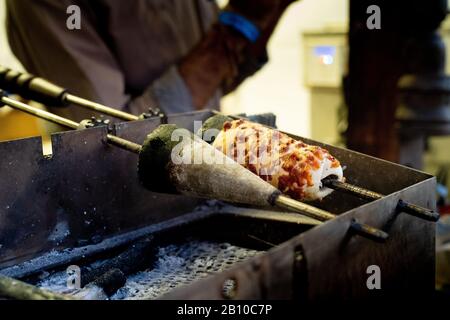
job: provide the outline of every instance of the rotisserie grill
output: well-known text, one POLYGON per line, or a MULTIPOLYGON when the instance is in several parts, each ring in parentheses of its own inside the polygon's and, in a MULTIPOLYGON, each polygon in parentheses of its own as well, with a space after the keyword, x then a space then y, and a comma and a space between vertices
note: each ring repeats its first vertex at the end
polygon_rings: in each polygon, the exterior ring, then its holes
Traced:
MULTIPOLYGON (((52 154, 43 155, 41 138, 32 138, 0 143, 0 274, 73 298, 150 299, 158 298, 201 299, 286 299, 295 298, 307 301, 362 298, 377 294, 367 288, 368 268, 374 265, 381 269, 384 296, 393 296, 399 292, 411 294, 433 291, 434 287, 434 216, 431 210, 435 209, 434 193, 435 179, 427 174, 354 152, 303 139, 305 143, 325 148, 345 166, 346 185, 328 180, 327 187, 337 190, 325 198, 306 205, 334 214, 326 223, 302 215, 273 208, 243 206, 185 196, 149 192, 138 180, 137 155, 107 143, 113 136, 140 146, 149 134, 160 126, 162 120, 194 132, 194 121, 205 121, 215 114, 211 110, 101 126, 51 135, 52 154), (68 266, 79 266, 83 283, 79 289, 67 289, 68 266), (360 228, 371 228, 373 235, 387 234, 389 238, 379 241, 360 228)), ((3 295, 9 289, 1 286, 3 295)), ((152 184, 159 185, 156 177, 152 184)))

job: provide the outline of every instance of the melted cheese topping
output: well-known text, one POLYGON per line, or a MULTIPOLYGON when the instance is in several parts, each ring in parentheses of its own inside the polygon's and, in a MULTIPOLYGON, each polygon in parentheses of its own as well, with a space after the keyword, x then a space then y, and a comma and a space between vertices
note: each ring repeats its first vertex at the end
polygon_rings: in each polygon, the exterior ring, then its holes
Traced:
POLYGON ((287 135, 259 124, 240 120, 225 123, 222 130, 214 141, 213 146, 281 191, 295 199, 309 201, 323 199, 334 190, 322 187, 322 180, 329 176, 336 176, 339 181, 344 180, 341 164, 326 150, 317 146, 312 146, 293 139, 287 135))

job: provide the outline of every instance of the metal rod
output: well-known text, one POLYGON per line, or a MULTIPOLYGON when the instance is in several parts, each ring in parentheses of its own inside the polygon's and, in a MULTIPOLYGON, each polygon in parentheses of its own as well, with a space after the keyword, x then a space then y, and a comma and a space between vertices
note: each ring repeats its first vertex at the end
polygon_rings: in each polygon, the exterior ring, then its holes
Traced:
MULTIPOLYGON (((385 197, 384 195, 347 183, 341 182, 334 179, 324 179, 322 182, 325 187, 357 196, 360 198, 372 201, 381 199, 385 197)), ((400 212, 404 212, 422 219, 435 222, 439 220, 440 214, 432 210, 408 203, 400 199, 396 209, 400 212)))
POLYGON ((436 222, 440 219, 440 215, 438 212, 434 211, 409 203, 406 202, 402 200, 399 200, 397 207, 397 209, 401 212, 403 212, 417 217, 425 219, 429 221, 436 222))
POLYGON ((348 193, 349 194, 356 195, 360 198, 373 201, 373 200, 377 200, 382 199, 384 195, 375 192, 347 183, 342 182, 335 179, 324 179, 322 182, 325 187, 336 190, 348 193))
MULTIPOLYGON (((37 117, 48 121, 54 123, 58 124, 70 129, 79 129, 80 124, 71 120, 61 117, 49 112, 33 107, 13 99, 3 96, 1 98, 1 102, 10 107, 24 112, 37 117)), ((131 152, 139 154, 143 146, 130 141, 107 133, 107 139, 109 143, 116 146, 131 152)))
POLYGON ((116 146, 128 151, 138 154, 140 154, 141 150, 142 150, 142 146, 140 145, 125 139, 109 134, 108 133, 107 138, 109 143, 116 146))
POLYGON ((79 129, 79 123, 73 121, 56 115, 52 113, 36 108, 20 102, 16 100, 3 96, 1 98, 1 102, 10 107, 24 112, 42 119, 58 124, 67 128, 74 129, 79 129))
POLYGON ((306 204, 282 195, 279 195, 275 200, 275 205, 278 207, 289 210, 301 213, 307 216, 321 221, 325 221, 330 220, 336 218, 336 215, 331 213, 306 204))
POLYGON ((385 232, 381 230, 377 229, 365 224, 362 224, 353 219, 351 223, 351 230, 357 234, 378 242, 385 242, 388 238, 389 235, 385 232))
POLYGON ((61 105, 71 104, 75 105, 109 115, 113 117, 129 121, 133 121, 141 119, 138 116, 109 107, 71 94, 66 89, 55 84, 43 78, 20 72, 0 66, 0 84, 8 91, 19 94, 28 99, 37 101, 44 104, 61 105))
POLYGON ((5 298, 19 300, 73 300, 75 299, 68 296, 58 294, 48 291, 44 290, 21 281, 0 275, 0 296, 5 298))
POLYGON ((251 239, 252 239, 265 245, 271 248, 273 248, 277 246, 274 244, 257 237, 250 234, 246 235, 251 239))
MULTIPOLYGON (((297 201, 282 195, 279 195, 275 200, 275 205, 279 207, 303 214, 312 218, 322 221, 327 221, 336 218, 336 215, 333 214, 324 210, 319 209, 310 205, 297 201)), ((360 235, 369 239, 374 240, 378 242, 384 242, 388 239, 389 235, 385 232, 379 229, 374 228, 366 224, 360 223, 353 219, 350 225, 350 230, 360 235)))
POLYGON ((69 103, 88 109, 92 110, 109 115, 116 118, 122 119, 128 121, 134 121, 139 120, 139 117, 132 114, 115 109, 83 98, 70 94, 66 94, 64 97, 65 102, 69 103))

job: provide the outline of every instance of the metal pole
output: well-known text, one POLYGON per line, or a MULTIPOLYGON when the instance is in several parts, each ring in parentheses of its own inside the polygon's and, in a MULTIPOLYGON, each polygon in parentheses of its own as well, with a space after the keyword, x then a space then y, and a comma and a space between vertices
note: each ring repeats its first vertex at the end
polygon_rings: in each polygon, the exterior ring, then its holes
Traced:
POLYGON ((75 300, 74 298, 44 290, 21 281, 0 275, 0 296, 11 299, 20 300, 75 300))
MULTIPOLYGON (((79 128, 80 124, 71 120, 67 119, 46 111, 33 107, 13 99, 3 96, 1 98, 1 102, 10 107, 24 112, 53 123, 58 124, 67 128, 76 130, 79 128)), ((139 154, 141 150, 141 145, 137 144, 125 139, 109 134, 107 134, 107 138, 108 142, 116 146, 129 151, 135 153, 139 154)))
POLYGON ((8 98, 9 97, 1 97, 1 102, 10 107, 24 112, 37 117, 65 127, 71 129, 79 129, 79 123, 73 121, 59 116, 49 112, 36 108, 20 102, 16 100, 8 98))
POLYGON ((108 133, 107 138, 109 143, 116 146, 128 151, 138 154, 140 154, 142 147, 141 145, 137 144, 125 139, 109 134, 108 133))
POLYGON ((139 117, 132 114, 115 109, 80 97, 70 94, 66 94, 64 97, 65 102, 79 106, 88 109, 96 111, 100 113, 103 113, 116 118, 121 119, 128 121, 134 121, 139 120, 139 117))
MULTIPOLYGON (((356 186, 351 184, 338 181, 334 179, 326 179, 322 181, 324 186, 332 189, 348 193, 356 196, 360 198, 368 200, 373 201, 381 199, 385 197, 383 194, 378 193, 356 186)), ((439 213, 432 210, 408 203, 400 200, 397 206, 397 210, 417 217, 425 220, 434 222, 438 221, 440 217, 439 213)))
POLYGON ((337 216, 331 213, 317 208, 295 200, 282 195, 279 195, 275 200, 275 205, 281 208, 301 213, 307 216, 321 221, 325 221, 333 219, 337 216))
MULTIPOLYGON (((327 221, 336 218, 336 215, 326 211, 316 208, 312 206, 295 200, 282 195, 279 195, 274 201, 276 206, 292 211, 297 212, 321 221, 327 221)), ((364 237, 378 242, 384 242, 388 239, 389 235, 385 232, 379 229, 374 228, 366 224, 360 223, 353 219, 350 225, 350 229, 351 231, 364 237)))

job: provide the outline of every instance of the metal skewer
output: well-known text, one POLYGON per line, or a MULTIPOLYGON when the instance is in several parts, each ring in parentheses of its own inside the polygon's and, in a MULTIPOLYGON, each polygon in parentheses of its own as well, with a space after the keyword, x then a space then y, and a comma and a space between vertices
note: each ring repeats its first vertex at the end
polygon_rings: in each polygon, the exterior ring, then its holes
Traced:
MULTIPOLYGON (((13 99, 3 96, 3 92, 0 90, 1 102, 6 105, 13 108, 53 123, 58 124, 67 128, 76 130, 80 128, 80 123, 75 122, 71 120, 67 119, 46 111, 33 107, 13 99)), ((125 139, 109 134, 107 134, 107 138, 108 142, 116 146, 129 151, 135 153, 139 154, 141 149, 141 145, 137 144, 125 139)))
POLYGON ((44 290, 21 281, 0 275, 0 297, 17 300, 74 300, 74 298, 64 295, 58 294, 44 290))
POLYGON ((336 215, 324 210, 319 209, 310 205, 300 202, 280 194, 276 198, 274 202, 276 206, 289 210, 299 212, 304 214, 312 218, 322 221, 327 221, 336 218, 336 215))
MULTIPOLYGON (((0 97, 2 103, 16 109, 48 121, 62 125, 70 129, 80 129, 80 124, 71 120, 58 116, 54 114, 28 105, 7 97, 3 95, 3 91, 0 90, 0 97)), ((300 213, 323 222, 336 218, 336 215, 284 196, 279 193, 273 199, 273 205, 300 213)), ((385 242, 388 237, 388 234, 380 230, 376 229, 364 224, 353 221, 350 227, 354 232, 367 238, 381 242, 385 242)), ((116 146, 134 153, 140 154, 143 146, 107 133, 107 139, 109 143, 116 146)))
MULTIPOLYGON (((1 96, 1 101, 4 104, 14 109, 19 110, 26 113, 48 121, 62 126, 66 128, 78 130, 80 125, 80 124, 71 120, 67 119, 46 111, 36 108, 30 106, 5 96, 1 96)), ((0 94, 1 95, 1 91, 0 94)))
POLYGON ((88 109, 92 110, 109 115, 116 118, 121 119, 128 121, 136 121, 140 119, 139 117, 132 114, 128 113, 97 103, 91 101, 71 94, 67 93, 62 96, 63 101, 67 104, 72 104, 88 109))
POLYGON ((65 106, 69 104, 76 105, 91 110, 106 114, 110 116, 128 121, 135 121, 140 119, 140 117, 135 115, 112 108, 77 96, 69 93, 67 89, 52 83, 45 79, 28 74, 16 71, 0 66, 0 87, 5 90, 11 91, 12 93, 16 93, 27 99, 34 100, 43 104, 53 106, 65 106))
MULTIPOLYGON (((344 192, 349 194, 354 195, 360 198, 372 201, 381 199, 385 197, 384 195, 347 183, 341 182, 335 179, 331 178, 327 178, 322 181, 324 186, 335 190, 344 192)), ((423 219, 429 221, 435 222, 439 220, 440 216, 437 212, 416 205, 410 204, 400 199, 397 206, 397 210, 423 219)))
MULTIPOLYGON (((300 212, 306 215, 321 221, 326 221, 331 220, 337 217, 337 216, 327 211, 319 209, 284 196, 279 196, 275 201, 278 206, 285 209, 293 211, 300 212)), ((352 231, 360 235, 378 242, 384 242, 388 239, 389 235, 385 232, 379 229, 374 228, 366 224, 360 223, 355 220, 352 220, 350 227, 352 231)))

